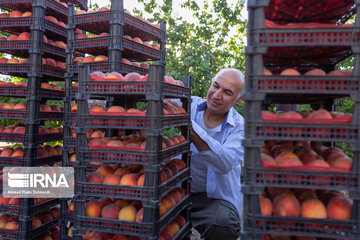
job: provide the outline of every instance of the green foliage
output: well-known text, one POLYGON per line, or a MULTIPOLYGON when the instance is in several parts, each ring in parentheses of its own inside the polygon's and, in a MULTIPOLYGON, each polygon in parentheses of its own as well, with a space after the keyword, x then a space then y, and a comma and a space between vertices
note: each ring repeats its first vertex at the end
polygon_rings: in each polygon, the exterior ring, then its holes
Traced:
POLYGON ((148 19, 153 22, 160 23, 163 21, 167 21, 166 32, 167 37, 166 50, 166 73, 172 76, 176 79, 182 79, 190 73, 192 74, 192 95, 204 97, 213 77, 221 68, 228 67, 237 68, 244 72, 244 66, 245 62, 244 49, 245 44, 243 40, 245 35, 246 20, 241 18, 241 11, 244 7, 239 1, 232 5, 228 4, 226 0, 201 1, 187 0, 183 1, 181 5, 184 11, 189 11, 195 22, 191 22, 181 17, 177 17, 174 8, 174 4, 172 0, 164 0, 162 4, 156 4, 154 0, 137 0, 144 5, 144 11, 137 9, 133 12, 144 17, 145 13, 150 14, 152 18, 148 19))

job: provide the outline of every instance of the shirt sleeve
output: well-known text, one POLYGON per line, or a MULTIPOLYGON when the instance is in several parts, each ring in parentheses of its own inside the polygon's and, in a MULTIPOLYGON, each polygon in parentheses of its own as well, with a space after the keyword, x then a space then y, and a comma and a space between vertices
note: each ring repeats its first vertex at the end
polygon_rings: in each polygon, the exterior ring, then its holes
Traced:
POLYGON ((242 124, 238 124, 234 129, 228 136, 224 143, 222 144, 210 136, 194 121, 192 121, 192 128, 199 136, 203 140, 207 143, 211 150, 207 151, 202 151, 196 154, 201 156, 201 159, 205 159, 207 166, 211 168, 218 174, 225 174, 240 164, 243 158, 244 152, 242 144, 242 140, 244 136, 244 129, 242 124))

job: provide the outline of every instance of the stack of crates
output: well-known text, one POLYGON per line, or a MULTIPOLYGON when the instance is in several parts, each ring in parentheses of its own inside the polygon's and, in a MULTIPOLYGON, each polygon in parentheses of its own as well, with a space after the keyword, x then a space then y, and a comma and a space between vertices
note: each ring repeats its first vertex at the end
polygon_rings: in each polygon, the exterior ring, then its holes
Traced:
MULTIPOLYGON (((64 82, 65 67, 64 63, 66 59, 65 50, 67 39, 66 24, 68 20, 67 3, 51 0, 41 0, 13 1, 1 0, 0 5, 1 9, 8 12, 1 13, 0 30, 5 33, 0 42, 0 52, 12 55, 1 58, 0 70, 2 74, 18 77, 26 78, 28 82, 22 82, 17 84, 2 82, 0 89, 1 97, 9 97, 9 102, 14 98, 25 99, 24 104, 4 104, 1 109, 0 118, 4 119, 19 120, 11 126, 2 127, 0 141, 15 144, 24 144, 15 148, 3 147, 0 159, 1 167, 24 166, 30 167, 41 166, 51 166, 62 161, 62 150, 60 146, 52 146, 46 143, 63 140, 62 127, 45 127, 49 121, 64 121, 63 108, 49 104, 47 100, 57 100, 61 102, 64 96, 64 89, 56 84, 49 84, 49 82, 64 82)), ((2 226, 0 233, 0 239, 34 239, 52 235, 53 239, 59 239, 59 231, 58 227, 60 212, 59 199, 34 198, 26 199, 7 198, 1 197, 0 209, 2 226)))
POLYGON ((190 79, 185 87, 173 84, 178 82, 167 76, 164 84, 165 46, 165 22, 158 26, 124 11, 123 1, 111 1, 110 10, 104 7, 94 11, 85 11, 69 8, 68 41, 66 87, 68 94, 65 103, 65 118, 67 122, 68 131, 63 129, 68 148, 74 147, 76 155, 64 155, 64 163, 75 167, 76 174, 74 202, 69 205, 67 213, 67 222, 71 222, 70 231, 72 238, 81 239, 93 236, 108 238, 124 235, 146 239, 158 239, 161 232, 172 236, 176 239, 181 239, 190 234, 189 213, 189 190, 190 172, 189 167, 190 153, 189 149, 190 101, 190 79), (171 115, 163 116, 163 98, 177 98, 183 101, 183 113, 171 112, 171 115), (172 127, 180 128, 184 137, 167 139, 163 134, 163 130, 172 127), (120 209, 135 211, 138 220, 118 218, 120 209), (116 181, 120 179, 133 178, 130 186, 116 181), (156 61, 159 65, 149 74, 149 64, 156 61), (105 179, 107 174, 115 178, 113 185, 105 179), (138 103, 146 107, 146 112, 136 110, 138 103), (165 142, 173 146, 166 149, 161 149, 165 142), (111 107, 119 112, 106 111, 111 107), (99 177, 98 181, 92 180, 92 176, 99 177), (165 230, 168 224, 173 231, 165 230), (111 144, 119 144, 123 147, 116 147, 111 144), (100 145, 91 146, 98 141, 100 145), (140 82, 130 76, 139 78, 140 82), (131 175, 123 178, 123 174, 131 175), (114 216, 106 216, 111 212, 114 216), (177 157, 182 159, 172 160, 177 157))
POLYGON ((246 50, 245 137, 243 144, 245 151, 242 189, 244 196, 242 223, 242 238, 249 240, 256 239, 345 239, 350 240, 360 239, 360 213, 359 209, 360 193, 360 174, 359 153, 360 149, 359 88, 360 53, 360 1, 347 0, 343 1, 259 0, 248 0, 249 17, 248 22, 248 45, 246 50), (269 104, 310 104, 314 111, 269 111, 269 104), (354 102, 354 110, 352 114, 343 114, 335 112, 335 99, 349 96, 354 102), (350 56, 354 57, 352 72, 337 70, 337 64, 350 56), (335 147, 336 143, 347 142, 355 156, 346 156, 343 151, 335 147), (354 24, 345 24, 353 16, 354 24))

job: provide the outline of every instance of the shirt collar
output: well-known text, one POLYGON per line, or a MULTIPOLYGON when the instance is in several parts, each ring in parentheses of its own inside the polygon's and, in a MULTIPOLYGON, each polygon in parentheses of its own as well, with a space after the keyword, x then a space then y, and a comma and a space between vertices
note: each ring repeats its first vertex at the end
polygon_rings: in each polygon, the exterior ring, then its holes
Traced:
MULTIPOLYGON (((222 124, 222 127, 221 128, 223 129, 227 123, 233 126, 235 126, 235 121, 233 117, 235 115, 233 114, 234 108, 232 107, 229 111, 224 120, 222 124)), ((197 106, 197 111, 203 111, 205 110, 207 106, 207 102, 205 101, 201 103, 197 106)))

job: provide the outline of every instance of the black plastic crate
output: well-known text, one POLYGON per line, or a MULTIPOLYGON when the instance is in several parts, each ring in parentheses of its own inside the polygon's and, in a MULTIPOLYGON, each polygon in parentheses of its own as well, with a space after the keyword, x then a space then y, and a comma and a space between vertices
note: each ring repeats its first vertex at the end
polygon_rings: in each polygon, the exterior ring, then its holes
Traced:
POLYGON ((344 171, 335 172, 333 171, 318 171, 310 170, 288 169, 260 168, 262 167, 246 167, 246 173, 243 179, 245 183, 253 187, 261 187, 298 188, 311 188, 331 190, 339 190, 341 191, 345 189, 350 193, 359 191, 358 179, 359 173, 355 171, 348 172, 344 171))
POLYGON ((50 39, 55 39, 63 41, 63 42, 67 42, 67 29, 60 26, 50 21, 44 19, 45 23, 44 22, 45 30, 45 35, 50 39))
MULTIPOLYGON (((34 204, 31 208, 31 216, 33 216, 39 213, 44 211, 45 209, 49 209, 59 204, 60 203, 60 199, 59 199, 53 198, 55 199, 50 199, 45 201, 38 204, 34 204)), ((15 215, 18 216, 26 214, 24 213, 25 209, 23 209, 19 206, 15 206, 11 205, 0 204, 0 210, 1 214, 15 215)))
MULTIPOLYGON (((144 223, 125 221, 107 219, 99 218, 92 218, 83 216, 79 216, 80 227, 84 231, 88 230, 113 233, 144 237, 154 237, 151 234, 155 226, 159 226, 160 229, 164 228, 168 224, 170 223, 175 216, 179 215, 182 211, 190 206, 189 197, 190 195, 186 196, 171 209, 159 220, 154 219, 154 221, 150 223, 144 223)), ((182 235, 182 231, 180 231, 178 235, 182 235)), ((175 240, 176 239, 181 239, 176 236, 175 240)))
POLYGON ((352 46, 360 41, 360 32, 351 27, 342 27, 338 25, 334 25, 333 27, 325 27, 321 28, 317 27, 311 28, 292 28, 288 27, 276 28, 261 28, 252 30, 258 41, 253 44, 260 46, 268 47, 273 46, 283 47, 289 46, 352 46))
MULTIPOLYGON (((11 142, 24 143, 27 138, 27 136, 23 134, 13 134, 1 133, 0 137, 0 141, 5 142, 11 142)), ((52 142, 57 141, 62 141, 63 139, 63 134, 57 133, 59 134, 39 134, 35 135, 36 140, 37 139, 36 143, 52 142)))
POLYGON ((250 223, 243 229, 243 233, 250 232, 261 234, 282 234, 300 236, 306 236, 336 239, 343 238, 349 240, 354 240, 358 239, 358 231, 357 227, 359 224, 358 220, 352 220, 346 221, 323 219, 313 219, 270 216, 264 216, 260 214, 250 213, 243 216, 243 221, 250 223))
POLYGON ((76 138, 67 136, 64 136, 64 146, 71 147, 76 147, 76 138))
MULTIPOLYGON (((85 65, 89 65, 91 71, 97 71, 108 72, 110 69, 110 63, 108 62, 94 62, 90 63, 82 63, 85 65)), ((71 71, 75 73, 78 73, 78 65, 76 64, 71 64, 71 71)))
POLYGON ((94 55, 108 55, 108 48, 110 44, 110 37, 95 37, 93 38, 77 39, 70 41, 70 47, 75 49, 79 51, 94 55))
POLYGON ((305 63, 322 64, 329 64, 333 66, 343 60, 352 55, 351 46, 323 46, 325 47, 317 46, 302 46, 298 47, 294 47, 269 47, 267 53, 263 55, 264 65, 270 64, 281 65, 301 65, 305 63))
POLYGON ((317 141, 329 141, 340 142, 345 141, 349 143, 354 143, 359 141, 358 136, 358 129, 357 125, 353 124, 348 124, 312 123, 286 122, 276 122, 254 121, 248 121, 248 127, 254 127, 256 130, 256 134, 252 138, 263 140, 271 140, 275 139, 279 141, 282 140, 289 140, 294 141, 298 140, 317 141))
MULTIPOLYGON (((151 165, 153 161, 157 161, 153 158, 158 154, 157 152, 143 151, 116 150, 104 149, 97 149, 91 148, 84 147, 86 148, 81 148, 76 151, 81 151, 85 159, 83 159, 85 163, 96 162, 109 163, 121 163, 142 164, 146 164, 151 165)), ((164 149, 160 153, 162 157, 161 161, 165 162, 178 155, 188 152, 190 142, 187 141, 171 147, 164 149)))
MULTIPOLYGON (((57 2, 53 0, 46 0, 45 3, 45 9, 46 15, 52 15, 64 22, 67 23, 67 18, 68 12, 67 7, 64 6, 57 2)), ((27 11, 31 11, 32 7, 33 4, 36 3, 36 0, 1 0, 0 3, 0 7, 1 9, 10 10, 17 10, 23 12, 27 11)), ((70 2, 72 1, 68 1, 66 2, 70 2)))
POLYGON ((255 87, 258 92, 269 94, 304 94, 311 95, 315 94, 330 95, 340 95, 349 96, 353 92, 357 92, 359 87, 358 86, 359 82, 358 81, 359 77, 355 76, 335 76, 331 75, 321 76, 294 76, 274 75, 266 76, 260 75, 262 76, 254 76, 256 83, 255 87))
MULTIPOLYGON (((58 163, 62 161, 62 155, 52 155, 54 156, 40 157, 36 158, 34 162, 34 166, 38 166, 51 165, 55 163, 58 163)), ((27 161, 22 158, 18 158, 8 157, 9 158, 4 157, 0 157, 0 166, 6 167, 15 166, 27 166, 27 161)))
MULTIPOLYGON (((151 117, 147 116, 139 116, 133 115, 135 116, 123 115, 125 116, 117 115, 118 116, 110 115, 92 115, 85 114, 80 116, 81 120, 85 125, 87 127, 91 127, 111 129, 117 128, 142 129, 151 128, 151 117)), ((158 120, 163 122, 163 127, 166 128, 182 126, 186 125, 190 125, 190 120, 189 115, 173 115, 169 116, 163 116, 158 118, 158 120)))
POLYGON ((165 30, 158 28, 139 19, 126 13, 124 13, 124 30, 125 34, 133 35, 138 37, 145 41, 153 40, 158 41, 165 40, 165 30))
MULTIPOLYGON (((5 75, 9 75, 27 78, 27 75, 30 71, 30 64, 0 64, 0 71, 5 75)), ((42 65, 41 70, 43 77, 47 77, 47 80, 59 81, 63 81, 64 79, 65 70, 58 68, 46 65, 42 65)))
MULTIPOLYGON (((339 21, 346 21, 351 15, 355 13, 356 7, 353 0, 349 0, 319 1, 313 0, 309 1, 287 0, 282 1, 270 0, 265 8, 265 17, 270 20, 278 22, 322 22, 329 23, 327 22, 335 23, 339 21)), ((254 0, 249 3, 248 5, 257 6, 254 0)))
POLYGON ((109 32, 110 28, 110 26, 109 22, 111 19, 111 12, 109 11, 102 11, 104 12, 99 12, 89 13, 77 15, 71 17, 71 22, 77 26, 77 28, 79 28, 88 32, 99 34, 103 32, 109 32))
POLYGON ((0 29, 6 32, 12 33, 15 34, 19 34, 23 32, 30 32, 30 25, 33 24, 33 17, 23 17, 21 18, 1 18, 0 21, 0 29))
MULTIPOLYGON (((37 228, 33 229, 30 231, 31 239, 34 239, 45 233, 50 229, 58 225, 59 219, 55 219, 42 225, 37 228)), ((4 229, 0 229, 0 236, 2 239, 11 240, 23 240, 21 237, 21 230, 19 231, 15 231, 4 229)), ((21 224, 28 224, 25 222, 19 222, 19 230, 21 224)))
POLYGON ((174 176, 157 187, 145 187, 117 185, 98 184, 78 181, 77 183, 81 189, 82 196, 93 197, 106 197, 119 198, 133 200, 137 200, 141 201, 145 199, 154 199, 158 193, 160 197, 165 196, 168 192, 179 184, 190 179, 190 172, 189 168, 186 168, 174 176))
MULTIPOLYGON (((18 110, 0 110, 0 118, 5 119, 9 119, 26 120, 29 116, 29 111, 27 110, 22 110, 24 111, 18 110)), ((38 115, 38 119, 41 120, 63 120, 64 114, 63 112, 39 112, 38 115)))
MULTIPOLYGON (((151 89, 151 83, 148 81, 140 82, 128 81, 124 82, 124 81, 120 82, 98 81, 92 81, 86 83, 87 94, 97 94, 114 96, 123 95, 145 95, 152 94, 151 89)), ((166 83, 162 83, 164 91, 162 95, 166 97, 177 98, 186 98, 190 97, 190 92, 188 88, 183 87, 176 85, 166 83)))
POLYGON ((130 59, 135 59, 139 61, 151 61, 158 60, 162 59, 162 55, 160 50, 155 49, 128 39, 123 38, 123 46, 124 48, 123 57, 126 57, 130 59))

